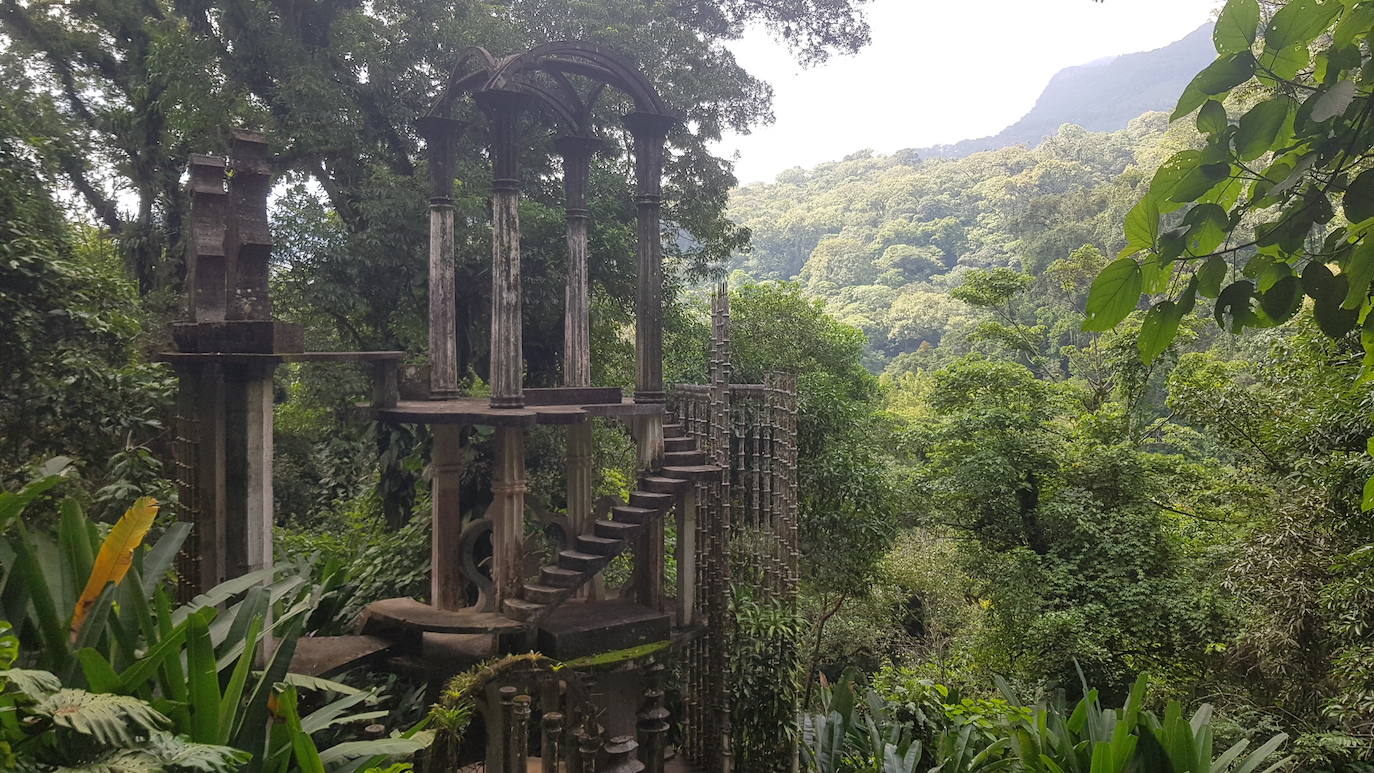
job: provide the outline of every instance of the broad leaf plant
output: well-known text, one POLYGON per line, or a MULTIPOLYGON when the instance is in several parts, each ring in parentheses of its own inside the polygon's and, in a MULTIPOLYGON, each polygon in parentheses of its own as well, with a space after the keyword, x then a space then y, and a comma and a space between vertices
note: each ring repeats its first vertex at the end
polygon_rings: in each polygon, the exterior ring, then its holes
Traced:
MULTIPOLYGON (((1144 196, 1125 218, 1126 248, 1095 279, 1086 302, 1085 330, 1107 331, 1147 302, 1138 343, 1142 359, 1148 363, 1164 353, 1200 297, 1213 300, 1216 324, 1233 332, 1277 326, 1292 318, 1309 301, 1320 330, 1335 339, 1358 334, 1365 354, 1359 379, 1374 381, 1374 299, 1370 291, 1374 270, 1374 61, 1371 50, 1374 3, 1351 0, 1292 0, 1268 15, 1257 0, 1227 0, 1212 35, 1219 57, 1190 81, 1172 115, 1173 122, 1193 116, 1203 147, 1179 151, 1158 167, 1144 196)), ((1374 509, 1374 481, 1365 486, 1364 509, 1374 509)))

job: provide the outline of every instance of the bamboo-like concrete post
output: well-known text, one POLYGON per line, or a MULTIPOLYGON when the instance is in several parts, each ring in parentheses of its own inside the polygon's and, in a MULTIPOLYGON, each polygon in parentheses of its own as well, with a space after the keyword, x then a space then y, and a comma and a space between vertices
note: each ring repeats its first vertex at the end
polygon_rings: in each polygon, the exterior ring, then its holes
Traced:
POLYGON ((417 129, 425 140, 431 177, 429 265, 429 329, 430 391, 432 398, 452 397, 458 395, 454 218, 455 214, 451 193, 454 176, 455 141, 466 126, 465 122, 437 116, 425 116, 417 120, 417 129))
POLYGON ((541 748, 541 773, 560 773, 561 767, 560 763, 563 755, 564 718, 562 712, 546 712, 542 719, 541 748))
POLYGON ((488 90, 476 93, 477 102, 489 122, 491 154, 493 160, 492 199, 492 292, 490 378, 491 393, 490 404, 492 408, 520 408, 524 406, 521 302, 519 201, 520 189, 517 141, 519 114, 529 97, 520 91, 488 90))
MULTIPOLYGON (((652 404, 665 402, 662 363, 662 291, 663 285, 661 227, 661 182, 667 132, 677 119, 660 114, 637 112, 624 116, 623 123, 633 137, 637 191, 636 374, 635 402, 652 404)), ((662 414, 643 417, 639 424, 640 467, 655 470, 661 467, 663 457, 662 414)))
POLYGON ((510 773, 527 773, 528 728, 531 711, 531 696, 521 694, 514 697, 512 703, 511 722, 506 729, 507 739, 506 769, 510 773))
POLYGON ((639 743, 639 759, 644 765, 645 773, 664 773, 664 758, 670 713, 665 705, 665 667, 659 663, 654 663, 645 668, 646 687, 643 706, 637 717, 637 727, 639 743))

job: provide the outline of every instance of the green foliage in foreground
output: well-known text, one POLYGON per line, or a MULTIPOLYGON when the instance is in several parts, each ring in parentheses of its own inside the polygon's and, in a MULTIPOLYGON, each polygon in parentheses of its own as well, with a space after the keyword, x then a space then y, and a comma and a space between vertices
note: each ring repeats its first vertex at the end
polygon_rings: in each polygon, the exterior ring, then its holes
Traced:
MULTIPOLYGON (((1139 337, 1142 357, 1149 362, 1170 342, 1199 297, 1213 299, 1216 324, 1235 331, 1276 326, 1293 318, 1308 297, 1322 331, 1338 339, 1358 329, 1365 352, 1361 380, 1374 378, 1374 298, 1369 291, 1374 272, 1374 172, 1368 161, 1374 142, 1374 77, 1368 43, 1374 30, 1374 5, 1352 0, 1292 0, 1262 24, 1258 0, 1228 0, 1216 26, 1215 39, 1219 58, 1195 78, 1181 97, 1172 120, 1196 114, 1196 126, 1204 138, 1202 147, 1179 151, 1158 167, 1147 192, 1125 218, 1126 248, 1098 276, 1088 297, 1086 330, 1106 330, 1126 318, 1144 298, 1152 301, 1139 337), (1227 105, 1247 108, 1233 120, 1227 105)), ((1374 506, 1373 486, 1366 506, 1374 506)))
POLYGON ((15 725, 13 715, 0 711, 0 740, 11 742, 19 763, 37 771, 70 764, 98 767, 106 758, 118 760, 105 770, 220 770, 196 765, 201 759, 234 761, 233 770, 258 771, 357 771, 424 748, 432 737, 416 730, 375 741, 351 741, 320 750, 314 738, 331 728, 374 719, 386 713, 368 710, 380 693, 288 672, 299 636, 318 627, 317 615, 331 606, 320 603, 334 595, 340 583, 337 573, 325 572, 321 582, 312 582, 307 566, 289 565, 233 578, 181 606, 173 606, 172 564, 190 530, 188 523, 171 523, 151 546, 143 546, 141 532, 124 548, 130 569, 100 588, 86 579, 97 574, 109 540, 70 497, 58 501, 55 534, 37 527, 23 516, 30 505, 46 502, 66 479, 67 470, 59 462, 18 492, 0 491, 0 619, 9 619, 15 634, 0 640, 0 656, 46 670, 9 669, 1 675, 10 688, 0 698, 33 720, 15 725), (301 690, 313 693, 309 712, 301 707, 301 690), (99 590, 87 608, 86 586, 99 590), (139 757, 129 750, 136 747, 152 757, 139 757), (262 652, 268 652, 261 668, 255 663, 262 652), (69 743, 64 740, 71 733, 82 737, 69 743))
POLYGON ((805 716, 804 758, 810 770, 820 773, 985 773, 999 770, 1020 773, 1268 773, 1282 769, 1291 761, 1276 754, 1288 737, 1279 733, 1253 749, 1248 739, 1239 741, 1218 754, 1213 749, 1212 706, 1204 704, 1189 718, 1185 718, 1179 701, 1170 701, 1161 716, 1144 708, 1147 678, 1138 679, 1121 709, 1102 709, 1095 689, 1070 706, 1060 692, 1053 700, 1026 707, 1004 683, 1002 689, 1008 700, 995 723, 960 722, 957 704, 942 703, 947 690, 931 690, 918 699, 919 708, 911 701, 894 700, 890 692, 856 689, 851 672, 844 675, 835 685, 821 688, 819 711, 805 716), (933 728, 924 744, 920 731, 933 728))

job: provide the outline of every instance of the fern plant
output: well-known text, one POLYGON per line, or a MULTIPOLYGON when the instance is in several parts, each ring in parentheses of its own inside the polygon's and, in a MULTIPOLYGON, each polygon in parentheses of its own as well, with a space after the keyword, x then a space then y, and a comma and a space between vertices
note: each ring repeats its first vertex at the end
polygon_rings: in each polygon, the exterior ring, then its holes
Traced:
MULTIPOLYGON (((92 693, 86 690, 62 687, 56 676, 45 671, 10 669, 0 670, 0 741, 8 752, 7 768, 22 771, 93 771, 167 773, 198 771, 205 773, 228 773, 239 770, 251 755, 223 745, 201 744, 166 731, 172 722, 146 702, 130 696, 92 693)), ((0 634, 8 633, 8 624, 0 622, 0 634)))

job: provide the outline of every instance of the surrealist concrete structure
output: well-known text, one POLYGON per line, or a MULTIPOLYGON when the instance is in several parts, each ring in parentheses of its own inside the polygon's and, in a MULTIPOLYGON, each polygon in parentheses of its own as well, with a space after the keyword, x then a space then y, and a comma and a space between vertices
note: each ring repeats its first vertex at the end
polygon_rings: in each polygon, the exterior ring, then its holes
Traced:
POLYGON ((424 425, 432 435, 432 578, 429 599, 395 598, 370 603, 360 621, 360 636, 302 639, 294 663, 298 670, 324 674, 367 658, 423 673, 436 682, 491 657, 534 651, 548 659, 518 659, 492 672, 479 705, 481 721, 465 757, 494 770, 662 771, 666 768, 730 771, 729 637, 732 584, 748 584, 756 596, 794 603, 797 577, 795 381, 780 375, 756 385, 730 384, 727 293, 713 297, 709 384, 664 387, 662 347, 662 183, 666 138, 679 122, 641 72, 615 54, 581 43, 554 43, 499 59, 478 48, 465 52, 429 113, 417 121, 430 169, 429 382, 402 400, 397 369, 403 352, 304 353, 299 328, 273 319, 267 287, 269 158, 263 136, 238 132, 229 158, 191 158, 190 320, 175 329, 177 351, 166 355, 181 375, 177 463, 183 510, 200 535, 182 566, 192 590, 271 566, 272 372, 282 362, 353 361, 371 364, 375 387, 366 412, 377 421, 424 425), (606 92, 616 92, 635 106, 621 121, 632 142, 637 214, 634 390, 592 385, 589 314, 587 185, 593 158, 612 146, 595 135, 593 114, 606 92), (564 177, 567 255, 561 387, 526 388, 521 323, 520 158, 533 139, 551 130, 564 177), (454 177, 459 142, 484 142, 491 165, 490 396, 461 395, 456 332, 454 177), (638 478, 625 501, 595 501, 592 426, 598 421, 625 426, 637 446, 638 478), (561 427, 566 449, 566 509, 560 513, 531 500, 525 470, 527 434, 540 424, 561 427), (459 498, 469 428, 484 426, 494 432, 490 505, 478 513, 459 498), (608 565, 629 562, 628 580, 617 590, 601 581, 608 565), (530 533, 549 535, 551 549, 525 542, 530 533), (551 670, 548 661, 589 664, 551 670), (666 572, 670 544, 675 573, 666 572))

